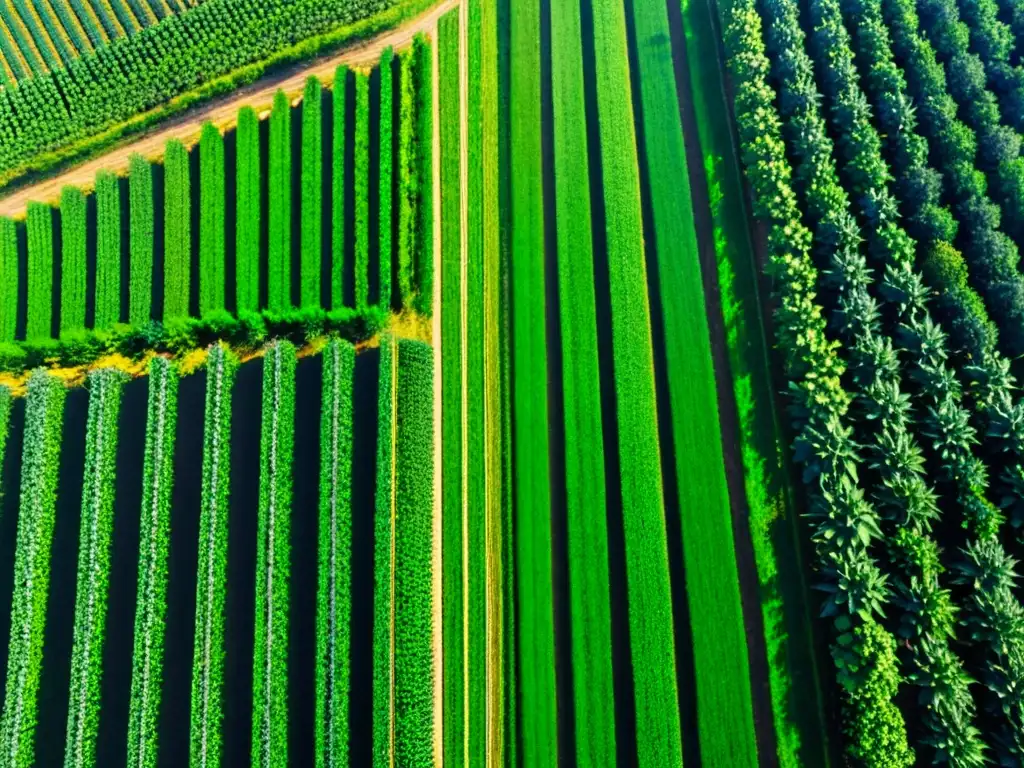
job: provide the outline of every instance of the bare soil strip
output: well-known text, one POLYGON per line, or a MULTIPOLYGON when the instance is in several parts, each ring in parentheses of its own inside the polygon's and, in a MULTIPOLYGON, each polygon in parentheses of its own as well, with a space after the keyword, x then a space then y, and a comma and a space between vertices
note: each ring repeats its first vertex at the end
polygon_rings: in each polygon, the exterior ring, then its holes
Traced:
POLYGON ((12 217, 24 216, 27 203, 33 201, 56 204, 63 186, 75 186, 87 190, 93 188, 96 172, 106 170, 121 175, 127 174, 130 157, 138 153, 151 161, 162 158, 166 141, 177 139, 187 146, 197 144, 203 123, 212 122, 223 132, 236 124, 238 111, 245 106, 252 106, 263 120, 267 117, 276 91, 283 90, 295 104, 300 100, 307 78, 313 75, 330 82, 338 65, 360 66, 374 63, 387 47, 399 48, 409 44, 418 33, 435 33, 438 18, 459 5, 459 0, 444 0, 429 11, 375 38, 360 42, 327 58, 317 59, 300 69, 290 68, 260 79, 252 85, 235 90, 228 96, 207 102, 140 135, 133 141, 52 178, 16 190, 0 199, 0 215, 12 217))

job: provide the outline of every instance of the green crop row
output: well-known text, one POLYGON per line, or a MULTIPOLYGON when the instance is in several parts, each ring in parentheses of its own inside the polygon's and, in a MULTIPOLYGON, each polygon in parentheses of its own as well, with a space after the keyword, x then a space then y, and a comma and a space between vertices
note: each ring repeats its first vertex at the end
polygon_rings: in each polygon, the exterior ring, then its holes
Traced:
POLYGON ((351 620, 352 610, 351 582, 352 530, 353 383, 355 356, 353 345, 334 339, 323 351, 323 382, 321 436, 320 498, 315 727, 316 768, 332 768, 349 764, 349 728, 351 620))
POLYGON ((129 322, 134 325, 143 325, 152 318, 152 281, 154 250, 153 241, 155 229, 152 167, 140 155, 133 155, 130 161, 129 174, 129 215, 130 219, 129 238, 129 322))
POLYGON ((236 305, 238 310, 256 310, 259 306, 261 235, 261 155, 259 123, 256 113, 251 107, 245 107, 239 113, 236 140, 236 305))
POLYGON ((368 74, 356 72, 355 77, 355 89, 356 103, 355 107, 354 176, 354 222, 355 232, 354 263, 355 269, 354 286, 356 307, 366 306, 369 301, 369 188, 368 184, 370 167, 369 124, 370 97, 368 74))
POLYGON ((0 217, 0 273, 5 277, 0 283, 0 341, 7 342, 14 340, 16 333, 18 302, 19 268, 18 259, 17 226, 14 221, 0 217))
POLYGON ((572 634, 573 695, 576 719, 576 760, 582 767, 614 764, 616 752, 607 525, 603 439, 591 217, 581 18, 578 2, 553 0, 551 19, 554 138, 555 213, 557 226, 559 308, 563 354, 562 377, 564 407, 567 538, 571 626, 587 628, 572 634))
POLYGON ((510 155, 516 158, 509 180, 509 216, 513 223, 509 245, 511 305, 514 309, 511 331, 512 454, 515 471, 514 479, 518 647, 519 734, 523 764, 542 765, 558 750, 550 478, 549 407, 547 392, 548 371, 546 338, 545 261, 542 143, 542 104, 540 40, 542 20, 540 0, 528 0, 512 5, 508 56, 516 65, 511 67, 508 110, 516 116, 509 128, 510 155))
POLYGON ((26 338, 31 339, 49 338, 51 334, 52 310, 53 250, 52 215, 50 207, 30 202, 27 213, 27 246, 28 250, 27 265, 28 297, 26 338))
POLYGON ((350 129, 347 122, 346 93, 351 74, 346 66, 342 65, 336 69, 332 96, 333 116, 332 149, 332 193, 331 224, 332 258, 330 271, 331 279, 331 308, 339 308, 344 305, 345 245, 346 239, 345 202, 346 198, 345 181, 345 156, 346 138, 350 129))
POLYGON ((413 282, 413 261, 418 221, 416 204, 421 182, 419 178, 419 165, 416 157, 418 149, 416 138, 416 80, 414 67, 413 48, 398 53, 400 72, 399 87, 400 91, 399 116, 399 153, 397 159, 398 210, 394 213, 398 219, 397 230, 398 234, 396 283, 392 289, 397 293, 398 303, 407 303, 412 296, 413 282))
POLYGON ((95 311, 94 327, 104 329, 120 321, 121 230, 121 208, 118 177, 106 172, 100 172, 96 178, 96 209, 97 213, 95 311))
POLYGON ((189 315, 189 297, 191 258, 191 205, 190 174, 188 152, 180 142, 173 140, 166 145, 164 165, 164 201, 165 209, 164 232, 164 296, 163 319, 189 315))
POLYGON ((60 325, 61 333, 84 328, 86 323, 87 226, 86 199, 79 189, 66 186, 62 191, 60 207, 61 221, 61 278, 60 325))
POLYGON ((289 101, 282 90, 275 95, 270 121, 268 176, 269 203, 268 216, 269 236, 268 253, 268 306, 273 310, 281 310, 290 306, 291 238, 291 120, 289 101))
POLYGON ((440 270, 441 290, 440 303, 441 449, 442 591, 445 596, 442 607, 443 679, 444 712, 443 733, 444 752, 464 760, 466 686, 464 587, 463 419, 461 194, 460 152, 461 148, 459 46, 460 31, 459 10, 455 8, 438 21, 438 114, 440 137, 440 195, 441 237, 440 270))
POLYGON ((380 80, 379 109, 379 293, 376 303, 383 307, 390 307, 392 288, 392 211, 393 147, 393 69, 394 55, 393 50, 389 47, 383 52, 379 65, 380 80))
POLYGON ((393 495, 393 670, 394 732, 393 765, 426 768, 435 765, 433 750, 434 746, 433 591, 433 480, 434 476, 433 391, 433 348, 422 342, 401 339, 397 344, 396 412, 394 416, 393 495))
POLYGON ((178 377, 173 364, 163 357, 155 357, 149 367, 149 390, 140 521, 140 541, 128 738, 128 768, 156 768, 158 757, 160 709, 163 680, 163 660, 168 574, 171 504, 174 475, 174 457, 178 377))
POLYGON ((21 486, 14 567, 14 589, 4 706, 0 727, 0 762, 9 768, 29 768, 35 764, 35 738, 39 691, 42 674, 44 635, 50 572, 50 557, 54 527, 65 392, 63 382, 43 372, 36 372, 29 378, 25 417, 24 444, 21 468, 21 486))
POLYGON ((194 656, 191 692, 190 765, 216 768, 221 764, 223 704, 225 595, 224 590, 227 566, 229 481, 230 473, 231 393, 237 361, 225 347, 217 345, 210 349, 207 371, 202 478, 202 493, 197 574, 194 656))
POLYGON ((101 688, 111 556, 120 404, 123 384, 127 376, 114 368, 92 372, 88 377, 89 403, 86 437, 75 610, 64 768, 90 768, 96 765, 96 752, 101 706, 101 688))
POLYGON ((201 317, 208 312, 223 309, 225 304, 225 186, 224 143, 220 133, 211 123, 206 123, 202 129, 199 148, 200 171, 199 262, 199 312, 201 317))
POLYGON ((433 179, 433 86, 433 56, 430 41, 420 34, 413 40, 412 69, 415 73, 416 151, 412 162, 417 165, 417 184, 412 188, 416 205, 415 222, 416 234, 410 259, 414 266, 413 294, 418 297, 414 307, 422 314, 429 316, 433 310, 434 252, 433 224, 434 220, 433 179))
POLYGON ((383 768, 394 764, 394 732, 392 718, 395 667, 394 602, 395 529, 396 519, 395 500, 395 472, 397 376, 398 355, 394 336, 388 335, 382 338, 380 347, 377 414, 377 445, 374 517, 374 553, 373 560, 374 582, 372 642, 373 665, 371 701, 372 721, 372 759, 374 768, 383 768))
POLYGON ((296 350, 290 342, 277 341, 265 351, 263 370, 261 456, 256 575, 255 641, 253 675, 252 766, 262 768, 285 768, 288 764, 288 657, 290 554, 290 526, 292 495, 292 470, 294 434, 296 350))
POLYGON ((321 300, 322 222, 322 133, 321 84, 317 78, 312 76, 307 79, 302 103, 301 194, 301 306, 318 306, 321 300))

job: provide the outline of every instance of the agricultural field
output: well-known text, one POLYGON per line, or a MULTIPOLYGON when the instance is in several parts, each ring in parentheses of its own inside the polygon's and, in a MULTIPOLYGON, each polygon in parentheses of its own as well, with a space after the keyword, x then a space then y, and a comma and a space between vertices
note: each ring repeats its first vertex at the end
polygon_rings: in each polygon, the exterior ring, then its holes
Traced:
POLYGON ((737 766, 1024 766, 1024 618, 1017 573, 1024 550, 1024 276, 1024 12, 1011 0, 12 0, 0 9, 0 381, 0 766, 167 766, 737 766))

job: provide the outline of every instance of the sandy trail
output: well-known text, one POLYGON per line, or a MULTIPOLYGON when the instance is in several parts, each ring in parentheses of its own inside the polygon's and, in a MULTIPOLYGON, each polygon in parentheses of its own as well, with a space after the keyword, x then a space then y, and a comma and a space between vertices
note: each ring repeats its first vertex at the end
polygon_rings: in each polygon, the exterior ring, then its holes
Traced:
POLYGON ((428 11, 377 37, 359 42, 330 56, 283 69, 223 97, 211 100, 134 137, 131 141, 103 155, 67 170, 59 175, 16 190, 5 196, 0 196, 0 216, 23 217, 28 201, 57 204, 63 186, 75 186, 87 190, 93 188, 96 173, 100 170, 111 171, 120 175, 126 175, 131 155, 139 154, 151 160, 162 158, 167 140, 176 139, 189 146, 198 142, 203 124, 211 121, 222 131, 234 126, 240 109, 245 106, 252 106, 263 119, 268 116, 276 90, 283 90, 296 104, 300 99, 307 79, 311 74, 330 81, 337 67, 342 64, 357 66, 376 62, 386 47, 399 48, 408 45, 418 33, 428 33, 436 39, 437 19, 459 5, 459 0, 444 0, 428 11))

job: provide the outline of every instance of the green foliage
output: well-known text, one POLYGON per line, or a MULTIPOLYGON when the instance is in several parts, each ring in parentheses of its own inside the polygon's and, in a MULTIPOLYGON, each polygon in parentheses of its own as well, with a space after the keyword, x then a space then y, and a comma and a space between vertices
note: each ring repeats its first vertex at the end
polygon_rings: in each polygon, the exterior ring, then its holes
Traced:
POLYGON ((295 414, 296 347, 286 341, 277 341, 267 348, 264 358, 260 482, 257 543, 255 641, 253 677, 252 764, 261 768, 285 768, 288 764, 288 657, 290 554, 290 527, 292 496, 292 470, 295 414))
POLYGON ((87 258, 87 223, 86 200, 81 191, 73 187, 63 187, 61 195, 60 211, 61 217, 61 277, 60 324, 61 334, 86 328, 87 258))
POLYGON ((433 528, 434 490, 433 349, 419 341, 400 340, 393 353, 397 358, 395 389, 394 480, 393 494, 394 576, 394 765, 427 768, 434 765, 434 665, 432 644, 433 628, 433 528))
POLYGON ((387 308, 391 307, 392 281, 392 227, 393 169, 394 163, 392 143, 393 139, 393 74, 394 56, 393 49, 389 47, 383 52, 378 66, 380 75, 379 114, 379 280, 378 305, 387 308))
POLYGON ((394 758, 394 724, 392 720, 391 697, 394 686, 393 650, 394 634, 393 613, 394 609, 393 592, 396 511, 395 506, 395 460, 397 416, 396 412, 398 355, 394 336, 382 336, 380 347, 377 404, 377 443, 375 495, 373 523, 374 536, 373 570, 372 679, 371 703, 372 719, 372 765, 377 768, 390 765, 394 758))
POLYGON ((356 100, 355 115, 354 184, 355 229, 354 268, 355 307, 359 308, 367 305, 369 301, 368 279, 369 275, 369 147, 369 78, 367 74, 358 72, 355 75, 355 94, 356 100))
POLYGON ((604 453, 590 205, 581 21, 577 4, 555 1, 552 5, 552 52, 552 94, 554 121, 554 162, 559 304, 563 353, 561 374, 564 397, 566 513, 571 625, 588 627, 586 631, 571 633, 577 765, 597 767, 614 763, 616 751, 610 603, 604 453))
POLYGON ((318 589, 315 728, 316 768, 331 768, 349 763, 349 729, 351 621, 352 611, 352 492, 354 347, 345 342, 334 339, 323 351, 323 392, 322 396, 318 589))
POLYGON ((35 735, 43 656, 44 634, 50 571, 50 558, 54 527, 65 390, 61 381, 43 372, 35 372, 29 380, 25 416, 24 443, 21 465, 21 485, 14 566, 14 589, 4 705, 0 728, 0 746, 4 765, 13 768, 29 768, 35 764, 35 735))
POLYGON ((231 394, 237 360, 225 347, 218 345, 211 348, 206 368, 207 372, 199 543, 198 553, 195 636, 191 694, 190 765, 221 766, 222 750, 221 726, 223 715, 225 593, 224 586, 227 574, 228 516, 230 465, 231 394))
POLYGON ((414 255, 418 230, 417 200, 422 182, 419 177, 420 167, 417 157, 419 151, 416 89, 417 85, 413 49, 408 48, 398 54, 400 69, 399 154, 397 159, 398 187, 398 206, 397 281, 394 287, 399 305, 408 304, 413 292, 414 255))
POLYGON ((17 225, 11 220, 0 216, 0 271, 5 277, 0 283, 0 342, 9 342, 15 339, 18 307, 18 292, 19 278, 17 225))
POLYGON ((191 203, 190 176, 188 152, 180 142, 173 140, 168 142, 165 150, 164 199, 165 211, 164 228, 164 297, 163 320, 187 316, 189 312, 191 255, 191 203))
POLYGON ((291 115, 289 102, 284 92, 279 90, 275 95, 270 121, 268 184, 269 194, 268 305, 271 310, 280 311, 291 306, 291 197, 292 193, 291 164, 291 115))
POLYGON ((100 329, 106 328, 120 321, 121 232, 121 208, 118 177, 106 172, 99 172, 96 178, 96 208, 97 214, 95 316, 94 327, 100 329))
MULTIPOLYGON (((153 246, 155 231, 152 170, 150 164, 139 155, 133 155, 130 161, 129 178, 129 213, 130 219, 129 242, 129 322, 134 325, 143 325, 151 319, 152 313, 153 246)), ((62 328, 65 328, 62 315, 62 328)))
POLYGON ((236 305, 238 310, 255 311, 259 309, 261 234, 261 154, 258 118, 252 108, 246 107, 239 112, 236 140, 236 305))
POLYGON ((320 306, 321 267, 322 187, 322 150, 321 85, 318 79, 311 76, 306 83, 302 102, 301 197, 301 306, 320 306))
POLYGON ((91 372, 88 379, 89 402, 82 495, 81 526, 79 539, 78 564, 65 757, 64 768, 85 768, 95 765, 101 706, 101 689, 113 526, 119 412, 122 388, 126 375, 117 370, 108 369, 91 372))
POLYGON ((29 202, 26 221, 28 257, 27 261, 28 297, 26 339, 43 339, 51 337, 51 330, 53 262, 53 239, 51 210, 48 206, 29 202))
POLYGON ((413 246, 414 279, 413 292, 418 298, 414 305, 418 312, 429 317, 433 312, 434 278, 434 243, 433 228, 435 203, 433 199, 433 145, 430 138, 433 134, 433 61, 430 41, 422 35, 417 35, 413 42, 413 65, 416 75, 417 154, 414 162, 418 162, 418 211, 417 234, 413 246))
POLYGON ((220 132, 212 123, 205 123, 202 129, 199 147, 200 177, 199 214, 199 312, 201 316, 208 312, 223 309, 225 304, 225 191, 224 144, 220 132))
POLYGON ((346 105, 347 89, 351 74, 346 66, 342 65, 336 69, 333 91, 332 181, 332 211, 331 232, 332 244, 331 248, 332 256, 330 268, 331 292, 331 309, 340 309, 344 304, 345 247, 346 240, 345 217, 345 142, 348 130, 346 105))
POLYGON ((128 768, 156 768, 158 761, 160 707, 163 679, 163 659, 167 594, 172 489, 174 480, 174 457, 178 377, 173 364, 163 357, 155 357, 149 367, 149 389, 140 522, 140 542, 128 736, 128 768))

